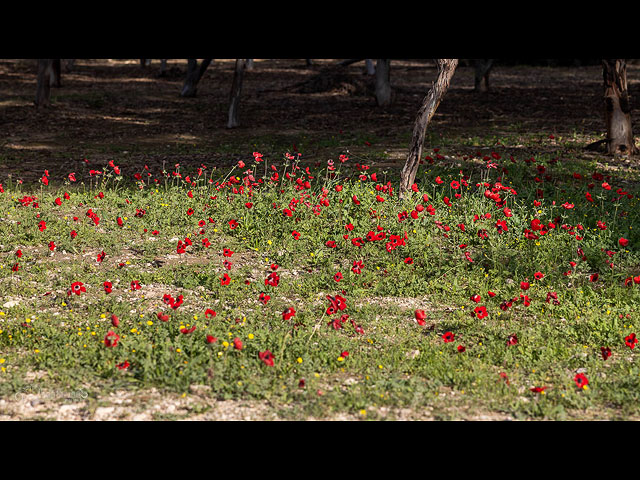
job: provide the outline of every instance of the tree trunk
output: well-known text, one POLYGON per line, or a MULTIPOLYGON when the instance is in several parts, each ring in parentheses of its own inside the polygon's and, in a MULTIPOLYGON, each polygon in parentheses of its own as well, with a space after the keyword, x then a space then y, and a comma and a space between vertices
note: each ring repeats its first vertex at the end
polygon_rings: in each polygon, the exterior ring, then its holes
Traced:
POLYGON ((246 65, 246 59, 236 59, 234 74, 230 97, 230 104, 229 108, 227 128, 236 128, 239 124, 237 118, 237 111, 240 98, 243 78, 246 65))
POLYGON ((634 141, 631 122, 631 105, 627 88, 626 59, 602 59, 603 68, 605 113, 605 117, 607 133, 607 154, 635 154, 639 153, 634 141))
POLYGON ((493 59, 474 59, 475 75, 475 79, 474 90, 477 92, 485 92, 489 91, 489 74, 491 69, 493 65, 493 59))
POLYGON ((314 65, 313 59, 305 59, 306 65, 306 66, 310 67, 314 65))
POLYGON ((365 59, 365 63, 366 73, 368 75, 375 75, 375 66, 372 59, 365 59))
POLYGON ((38 59, 37 68, 37 83, 35 103, 37 108, 45 107, 50 104, 50 88, 51 74, 53 59, 38 59))
POLYGON ((436 81, 424 99, 415 121, 409 153, 401 174, 400 189, 400 198, 404 198, 405 194, 411 189, 411 186, 414 182, 418 169, 427 127, 430 121, 444 96, 448 90, 450 82, 453 76, 458 63, 458 59, 437 59, 438 75, 436 81))
POLYGON ((181 92, 181 96, 186 97, 194 97, 197 92, 197 85, 200 79, 201 79, 212 60, 213 59, 203 59, 199 69, 197 59, 188 59, 187 75, 181 92))
POLYGON ((161 77, 163 77, 166 75, 167 71, 167 59, 160 59, 160 70, 158 75, 161 77))
POLYGON ((246 70, 253 70, 254 66, 254 59, 246 59, 246 61, 245 66, 246 70))
POLYGON ((65 59, 63 63, 64 63, 65 70, 66 72, 70 72, 73 70, 75 62, 75 59, 65 59))
POLYGON ((53 59, 52 62, 50 72, 50 87, 54 87, 57 88, 61 87, 61 59, 53 59))
POLYGON ((390 68, 390 59, 378 59, 376 66, 376 78, 375 87, 376 99, 378 106, 387 106, 391 104, 390 68))

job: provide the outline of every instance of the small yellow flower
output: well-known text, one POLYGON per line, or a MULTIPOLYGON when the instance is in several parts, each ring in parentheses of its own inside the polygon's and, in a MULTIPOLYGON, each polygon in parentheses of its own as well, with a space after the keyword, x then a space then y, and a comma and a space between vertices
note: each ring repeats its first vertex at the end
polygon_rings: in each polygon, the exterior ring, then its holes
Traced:
POLYGON ((297 358, 297 363, 303 363, 303 359, 300 357, 297 358))
POLYGON ((248 336, 248 340, 249 338, 250 340, 254 338, 254 334, 249 334, 248 336))
POLYGON ((148 322, 147 320, 147 325, 152 326, 153 324, 153 323, 150 319, 148 322))

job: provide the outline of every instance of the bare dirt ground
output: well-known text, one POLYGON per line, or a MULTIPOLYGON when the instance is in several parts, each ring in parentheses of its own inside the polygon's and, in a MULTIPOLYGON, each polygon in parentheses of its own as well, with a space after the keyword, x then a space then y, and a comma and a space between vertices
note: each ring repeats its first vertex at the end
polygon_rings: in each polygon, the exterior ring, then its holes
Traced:
MULTIPOLYGON (((52 89, 52 106, 39 112, 34 108, 36 60, 0 60, 0 181, 6 181, 8 175, 29 182, 39 179, 46 167, 53 178, 63 178, 71 171, 82 172, 84 157, 92 160, 93 169, 114 158, 123 166, 201 165, 229 165, 257 150, 278 159, 287 150, 299 149, 310 162, 322 162, 335 157, 347 146, 351 152, 386 151, 389 165, 402 166, 417 109, 437 73, 431 60, 393 60, 391 78, 394 100, 390 107, 377 108, 372 91, 373 79, 365 75, 363 63, 351 65, 325 83, 312 82, 318 73, 335 64, 338 60, 318 60, 309 68, 302 59, 256 60, 254 69, 246 73, 239 113, 241 127, 230 130, 225 127, 234 60, 215 60, 199 84, 196 98, 184 98, 179 95, 186 69, 186 60, 169 60, 168 76, 158 77, 159 61, 143 69, 137 60, 78 60, 72 72, 62 72, 62 87, 52 89)), ((520 134, 586 135, 585 141, 596 140, 603 132, 601 68, 597 67, 495 67, 491 76, 492 92, 484 94, 473 93, 473 68, 461 65, 429 129, 435 135, 460 136, 520 134)), ((630 64, 628 75, 632 99, 640 87, 640 66, 630 64)))

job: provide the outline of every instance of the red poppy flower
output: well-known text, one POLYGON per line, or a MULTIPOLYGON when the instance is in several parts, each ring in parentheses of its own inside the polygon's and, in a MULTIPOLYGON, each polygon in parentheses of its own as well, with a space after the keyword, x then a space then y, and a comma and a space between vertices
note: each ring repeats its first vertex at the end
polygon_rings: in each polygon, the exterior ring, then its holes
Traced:
POLYGON ((411 257, 407 257, 406 259, 405 257, 404 263, 409 265, 413 264, 413 259, 411 257))
POLYGON ((356 274, 360 274, 363 267, 363 265, 362 261, 354 261, 351 270, 356 274))
POLYGON ((455 335, 451 332, 449 331, 442 335, 442 337, 445 343, 449 343, 454 341, 455 337, 455 335))
POLYGON ((479 306, 474 309, 474 312, 478 319, 482 319, 488 316, 488 313, 485 306, 479 306))
POLYGON ((426 323, 425 318, 426 320, 426 314, 424 310, 416 310, 414 313, 416 321, 420 326, 424 326, 426 323))
POLYGON ((227 257, 231 257, 232 256, 234 252, 227 248, 224 248, 223 251, 223 256, 227 257))
POLYGON ((301 235, 300 233, 294 230, 292 233, 292 237, 293 236, 295 240, 299 240, 301 235))
POLYGON ((547 389, 549 387, 543 386, 541 387, 531 387, 530 389, 531 391, 536 393, 540 393, 547 389))
POLYGON ((470 297, 470 300, 476 303, 480 303, 481 301, 481 296, 477 294, 475 294, 470 297))
POLYGON ((241 340, 237 337, 233 340, 234 349, 238 350, 242 350, 243 346, 243 344, 241 340))
POLYGON ((518 344, 518 339, 516 335, 514 333, 513 335, 509 335, 507 338, 507 346, 513 346, 518 344))
POLYGON ((131 291, 133 291, 141 289, 141 285, 140 285, 139 281, 135 280, 133 282, 132 280, 130 287, 131 287, 131 291))
POLYGON ((292 318, 296 313, 295 309, 291 308, 288 308, 283 311, 282 316, 283 320, 288 320, 292 318))
POLYGON ((196 325, 194 325, 190 328, 184 328, 180 329, 180 332, 183 334, 189 334, 196 330, 196 325))
POLYGON ((610 356, 611 358, 612 353, 611 349, 608 347, 603 347, 605 346, 601 347, 601 353, 603 360, 605 360, 606 361, 610 356))
POLYGON ((215 317, 217 314, 214 310, 210 309, 207 309, 205 312, 205 318, 215 317))
POLYGON ((161 312, 157 312, 157 318, 161 321, 163 322, 167 322, 170 318, 170 316, 161 312))
POLYGON ((263 351, 265 352, 259 352, 259 356, 260 360, 268 366, 274 367, 274 358, 273 353, 268 350, 263 351))
POLYGON ((636 344, 638 343, 638 340, 635 333, 631 333, 629 336, 625 337, 625 343, 630 349, 634 349, 636 344))
POLYGON ((528 282, 524 281, 522 281, 520 285, 521 289, 525 291, 529 289, 530 288, 530 284, 528 282))
POLYGON ((534 279, 535 277, 538 280, 542 280, 540 279, 544 278, 544 274, 540 272, 536 272, 534 275, 534 279))
POLYGON ((460 345, 457 347, 457 351, 460 353, 464 353, 466 351, 466 347, 462 346, 464 345, 460 345))
POLYGON ((269 274, 265 280, 265 285, 268 285, 276 287, 278 286, 280 278, 276 271, 269 273, 269 274))
POLYGON ((206 338, 206 343, 209 344, 215 343, 217 340, 217 338, 212 336, 213 335, 207 335, 206 338))
POLYGON ((112 314, 111 318, 111 322, 113 327, 118 327, 119 325, 119 318, 114 314, 112 314))
POLYGON ((113 347, 117 346, 118 343, 120 338, 115 332, 111 331, 109 331, 106 335, 104 339, 104 343, 106 347, 113 347))
POLYGON ((69 294, 72 292, 76 294, 76 295, 80 295, 81 293, 86 292, 86 286, 85 288, 82 282, 73 282, 71 285, 71 289, 69 294))
POLYGON ((109 281, 105 281, 103 285, 104 289, 104 291, 108 294, 112 292, 112 283, 109 281))
POLYGON ((589 382, 587 378, 584 374, 585 373, 579 373, 574 377, 574 381, 576 384, 578 388, 584 388, 589 382))
POLYGON ((101 262, 105 259, 106 255, 106 254, 103 250, 97 257, 97 262, 101 262))
POLYGON ((262 292, 259 296, 259 301, 265 305, 267 304, 271 297, 262 292))
POLYGON ((221 286, 226 286, 230 284, 230 280, 231 280, 228 274, 226 273, 225 272, 222 278, 220 278, 221 286))
POLYGON ((622 238, 619 239, 619 242, 620 246, 625 247, 628 245, 629 241, 629 240, 622 237, 622 238))
POLYGON ((126 370, 128 367, 129 369, 130 364, 127 360, 116 365, 117 368, 121 370, 126 370))
POLYGON ((340 282, 343 278, 343 276, 341 272, 337 272, 333 277, 336 282, 340 282))

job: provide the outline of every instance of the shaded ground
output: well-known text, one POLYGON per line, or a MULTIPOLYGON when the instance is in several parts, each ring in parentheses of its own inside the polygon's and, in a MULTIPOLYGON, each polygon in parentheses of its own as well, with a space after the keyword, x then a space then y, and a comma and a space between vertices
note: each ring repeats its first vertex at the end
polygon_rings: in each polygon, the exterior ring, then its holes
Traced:
MULTIPOLYGON (((378 108, 370 91, 372 80, 365 75, 363 63, 346 66, 344 76, 327 91, 308 94, 309 80, 336 60, 319 60, 310 68, 300 59, 256 60, 254 69, 246 73, 239 115, 242 127, 230 131, 225 128, 233 60, 215 60, 198 86, 198 97, 187 99, 179 96, 187 61, 170 60, 168 77, 158 77, 159 61, 142 70, 137 60, 78 60, 72 73, 63 72, 62 87, 52 90, 52 107, 42 112, 35 111, 35 60, 0 60, 0 182, 10 175, 29 181, 39 178, 46 167, 54 180, 85 167, 82 158, 90 159, 94 169, 115 157, 120 165, 160 166, 164 163, 228 165, 256 150, 275 158, 296 147, 308 161, 323 162, 348 149, 351 154, 369 155, 374 163, 403 164, 415 114, 421 100, 435 77, 435 68, 430 60, 402 60, 392 61, 393 106, 378 108)), ((517 137, 536 135, 546 139, 550 133, 572 139, 581 146, 600 137, 603 130, 601 72, 599 67, 496 67, 492 74, 492 93, 474 94, 472 68, 461 66, 430 128, 428 142, 433 148, 446 141, 460 148, 473 146, 475 136, 495 135, 496 139, 510 138, 513 147, 517 147, 517 137)), ((640 85, 640 66, 629 65, 629 82, 632 99, 640 85)))

